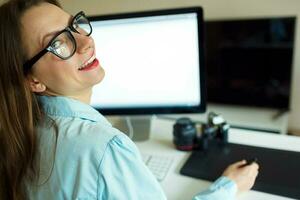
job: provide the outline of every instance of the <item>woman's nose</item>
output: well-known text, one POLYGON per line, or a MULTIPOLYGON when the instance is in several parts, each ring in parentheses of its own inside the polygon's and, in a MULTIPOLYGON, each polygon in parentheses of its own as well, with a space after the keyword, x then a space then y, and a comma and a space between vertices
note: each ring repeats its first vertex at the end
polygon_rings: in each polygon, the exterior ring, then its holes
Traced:
POLYGON ((77 44, 77 52, 80 53, 84 53, 90 48, 93 46, 93 42, 94 42, 92 37, 79 34, 74 34, 75 39, 77 44))

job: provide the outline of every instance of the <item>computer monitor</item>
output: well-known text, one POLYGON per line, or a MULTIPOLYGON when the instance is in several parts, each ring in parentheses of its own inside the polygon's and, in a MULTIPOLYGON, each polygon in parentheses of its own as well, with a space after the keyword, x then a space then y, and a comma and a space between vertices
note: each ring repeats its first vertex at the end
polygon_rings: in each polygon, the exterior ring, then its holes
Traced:
POLYGON ((206 48, 207 82, 207 101, 211 103, 270 108, 285 111, 289 110, 290 104, 293 59, 295 42, 296 16, 283 17, 277 16, 275 17, 253 18, 231 19, 216 19, 205 22, 206 48))
POLYGON ((142 115, 161 114, 184 113, 198 113, 205 112, 206 103, 205 98, 205 91, 203 51, 203 16, 201 7, 162 10, 88 17, 93 27, 93 32, 92 36, 95 42, 97 56, 106 73, 102 82, 94 87, 91 101, 91 105, 105 115, 142 115))

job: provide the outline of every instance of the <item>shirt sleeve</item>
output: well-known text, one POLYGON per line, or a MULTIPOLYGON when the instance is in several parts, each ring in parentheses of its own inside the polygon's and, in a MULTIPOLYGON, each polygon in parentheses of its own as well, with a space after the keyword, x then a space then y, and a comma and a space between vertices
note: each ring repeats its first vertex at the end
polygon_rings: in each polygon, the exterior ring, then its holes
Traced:
POLYGON ((237 192, 237 188, 236 183, 226 177, 223 176, 218 179, 206 190, 196 195, 193 199, 194 200, 234 200, 237 192))
POLYGON ((166 198, 164 193, 160 185, 145 165, 142 159, 136 146, 127 136, 123 135, 116 136, 109 142, 102 160, 99 167, 98 194, 98 199, 108 200, 106 199, 115 200, 126 200, 130 199, 131 200, 145 199, 165 200, 166 198))

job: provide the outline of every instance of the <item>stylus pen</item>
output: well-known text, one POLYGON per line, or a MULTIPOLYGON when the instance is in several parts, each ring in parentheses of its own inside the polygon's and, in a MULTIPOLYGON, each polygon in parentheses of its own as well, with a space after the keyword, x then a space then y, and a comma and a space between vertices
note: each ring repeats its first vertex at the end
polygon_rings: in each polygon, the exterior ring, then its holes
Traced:
POLYGON ((255 162, 257 163, 257 159, 258 160, 255 156, 254 158, 248 159, 246 160, 246 164, 245 164, 240 167, 243 167, 249 165, 250 165, 255 162))

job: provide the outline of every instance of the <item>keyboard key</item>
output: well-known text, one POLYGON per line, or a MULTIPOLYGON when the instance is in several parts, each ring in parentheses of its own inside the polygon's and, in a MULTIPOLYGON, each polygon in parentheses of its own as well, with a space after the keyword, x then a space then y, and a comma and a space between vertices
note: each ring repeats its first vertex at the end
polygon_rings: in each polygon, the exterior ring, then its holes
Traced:
POLYGON ((173 161, 173 158, 169 156, 156 155, 152 154, 142 154, 143 161, 144 161, 146 165, 150 170, 159 182, 163 181, 167 174, 173 161))

